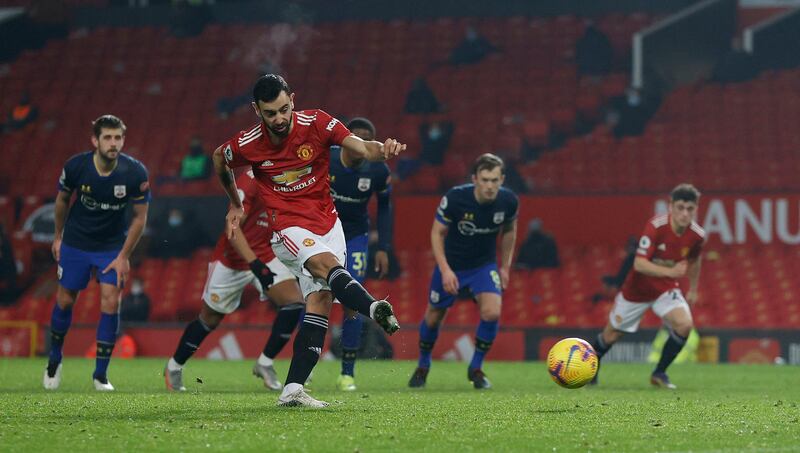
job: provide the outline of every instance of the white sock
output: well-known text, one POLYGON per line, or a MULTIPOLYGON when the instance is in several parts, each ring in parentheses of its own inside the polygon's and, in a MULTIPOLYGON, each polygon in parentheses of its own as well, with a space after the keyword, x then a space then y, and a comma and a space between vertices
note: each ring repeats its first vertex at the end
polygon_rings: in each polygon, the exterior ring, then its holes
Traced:
POLYGON ((273 364, 273 359, 266 357, 262 352, 257 361, 258 364, 262 366, 272 366, 273 364))
POLYGON ((167 366, 168 370, 173 371, 177 371, 182 370, 183 366, 179 364, 171 357, 168 362, 167 366))
POLYGON ((303 385, 302 385, 298 383, 289 383, 284 386, 281 397, 282 396, 283 397, 295 392, 300 389, 303 389, 303 385))

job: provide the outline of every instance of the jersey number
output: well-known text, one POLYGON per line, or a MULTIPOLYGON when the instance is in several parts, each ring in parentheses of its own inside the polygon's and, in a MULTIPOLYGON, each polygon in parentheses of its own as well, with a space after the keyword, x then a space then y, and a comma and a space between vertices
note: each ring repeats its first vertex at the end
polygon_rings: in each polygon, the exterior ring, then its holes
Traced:
POLYGON ((360 276, 365 275, 365 270, 367 263, 366 256, 366 252, 354 252, 351 254, 352 260, 353 258, 352 269, 360 276))

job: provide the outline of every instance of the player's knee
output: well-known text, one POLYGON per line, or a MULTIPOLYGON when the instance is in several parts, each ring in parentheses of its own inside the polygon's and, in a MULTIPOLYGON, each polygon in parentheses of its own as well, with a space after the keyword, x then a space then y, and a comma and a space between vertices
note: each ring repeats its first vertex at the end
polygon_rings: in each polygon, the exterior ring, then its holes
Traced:
POLYGON ((672 327, 673 331, 678 335, 686 339, 690 334, 693 328, 693 324, 691 320, 677 324, 672 327))
POLYGON ((210 309, 204 309, 199 316, 200 321, 209 329, 212 330, 219 326, 225 315, 221 313, 216 312, 210 309))
POLYGON ((425 315, 425 321, 426 325, 430 328, 437 328, 442 322, 446 313, 446 309, 436 309, 429 307, 428 308, 425 315))
POLYGON ((480 314, 480 318, 484 321, 493 322, 499 320, 501 312, 500 306, 494 306, 490 307, 486 307, 481 309, 480 314))
POLYGON ((329 273, 333 268, 341 265, 333 254, 328 252, 315 255, 307 259, 304 265, 309 272, 316 278, 327 280, 329 273))

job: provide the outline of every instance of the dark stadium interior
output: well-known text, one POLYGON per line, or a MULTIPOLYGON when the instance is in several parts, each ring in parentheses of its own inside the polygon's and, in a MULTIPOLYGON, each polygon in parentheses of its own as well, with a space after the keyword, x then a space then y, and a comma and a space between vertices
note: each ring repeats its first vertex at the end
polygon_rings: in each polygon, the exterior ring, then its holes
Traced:
MULTIPOLYGON (((186 322, 196 315, 213 244, 222 227, 226 200, 214 175, 197 181, 181 177, 181 164, 196 136, 208 154, 232 133, 254 124, 249 91, 256 76, 269 71, 284 74, 296 94, 298 108, 319 106, 340 119, 364 116, 374 121, 379 137, 396 137, 409 145, 406 154, 391 163, 397 211, 395 256, 402 270, 395 280, 368 280, 372 294, 390 294, 401 324, 414 328, 424 313, 434 261, 427 241, 436 203, 447 188, 467 180, 473 159, 484 152, 495 152, 509 163, 507 184, 523 196, 518 245, 523 244, 529 221, 539 217, 558 243, 560 266, 554 269, 515 270, 505 296, 501 325, 510 329, 599 329, 605 324, 611 301, 597 294, 625 257, 625 238, 636 234, 657 203, 679 182, 692 181, 703 193, 700 218, 714 221, 714 235, 706 248, 700 290, 703 303, 692 309, 698 329, 775 329, 788 332, 800 328, 797 236, 800 182, 800 62, 778 56, 752 55, 718 80, 712 72, 668 90, 655 83, 632 88, 633 35, 697 2, 571 2, 571 11, 547 2, 513 2, 487 16, 479 2, 465 2, 461 15, 445 15, 451 2, 414 2, 364 14, 365 2, 344 2, 343 10, 362 14, 336 13, 323 1, 298 1, 292 7, 271 2, 217 2, 212 6, 171 6, 167 0, 132 9, 125 0, 77 0, 57 2, 0 0, 0 7, 23 7, 23 13, 0 22, 5 61, 0 62, 0 110, 4 124, 26 93, 37 117, 18 126, 6 125, 0 137, 0 223, 16 262, 13 283, 4 283, 0 320, 29 320, 47 326, 57 279, 50 251, 53 212, 41 208, 52 203, 63 162, 74 153, 89 149, 89 121, 103 113, 115 113, 129 126, 125 151, 148 165, 153 193, 149 229, 133 260, 133 275, 141 279, 152 302, 147 324, 186 322), (167 211, 180 208, 199 225, 188 252, 171 257, 172 242, 157 242, 167 211), (607 38, 612 50, 604 68, 589 74, 580 69, 575 47, 589 25, 607 38), (435 103, 421 113, 407 113, 407 94, 422 79, 435 96, 435 103), (462 60, 452 54, 470 32, 485 39, 492 46, 462 60), (716 200, 721 217, 706 210, 716 200), (557 208, 562 201, 573 213, 566 214, 557 208), (614 230, 607 234, 584 231, 602 228, 614 230)), ((243 308, 227 318, 226 324, 270 325, 277 312, 248 289, 243 308)), ((93 282, 81 295, 73 322, 90 325, 98 321, 99 287, 93 282)), ((733 34, 788 11, 782 8, 738 9, 733 34)), ((447 321, 450 326, 474 326, 479 314, 470 302, 456 304, 447 321)), ((657 328, 661 321, 649 313, 642 327, 657 328)), ((713 67, 730 51, 728 47, 706 62, 713 67)), ((787 32, 787 46, 798 46, 792 32, 787 32)))

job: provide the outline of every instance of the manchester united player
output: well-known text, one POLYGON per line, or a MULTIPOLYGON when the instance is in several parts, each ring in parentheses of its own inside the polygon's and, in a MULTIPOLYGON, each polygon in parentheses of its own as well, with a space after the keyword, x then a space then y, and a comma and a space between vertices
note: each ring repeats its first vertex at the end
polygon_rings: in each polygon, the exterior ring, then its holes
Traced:
POLYGON ((326 407, 327 403, 312 398, 304 392, 303 385, 319 358, 328 326, 328 318, 334 297, 345 306, 373 319, 390 334, 400 328, 388 301, 374 299, 344 268, 346 261, 345 237, 331 197, 328 176, 330 146, 339 145, 343 152, 355 159, 365 158, 371 161, 384 161, 399 154, 406 146, 390 138, 384 143, 363 140, 351 134, 345 126, 322 110, 294 111, 294 95, 283 78, 272 73, 258 78, 253 90, 253 106, 260 121, 249 129, 241 132, 215 150, 213 157, 216 172, 231 202, 231 207, 226 217, 226 232, 230 238, 238 234, 239 223, 244 211, 230 167, 246 166, 252 168, 273 228, 272 247, 276 255, 298 278, 306 304, 306 314, 294 343, 293 356, 285 386, 277 404, 283 406, 326 407))
POLYGON ((636 332, 640 321, 646 311, 651 308, 663 321, 668 329, 670 336, 663 349, 660 360, 651 376, 651 384, 670 389, 675 389, 665 371, 682 349, 693 327, 690 305, 696 302, 701 263, 701 251, 705 238, 705 231, 694 221, 701 193, 691 184, 680 184, 671 191, 668 213, 654 217, 647 223, 640 239, 632 271, 628 275, 609 315, 609 322, 592 344, 600 358, 626 333, 636 332), (685 276, 689 277, 689 290, 684 298, 677 280, 685 276))
POLYGON ((165 367, 164 374, 167 390, 184 391, 182 371, 187 360, 193 355, 207 335, 217 327, 225 316, 238 308, 244 287, 252 283, 259 292, 280 307, 269 338, 262 353, 253 369, 253 374, 263 380, 266 388, 279 391, 282 387, 273 366, 273 360, 288 341, 297 323, 303 308, 300 290, 293 274, 275 257, 269 242, 271 231, 266 212, 251 170, 242 174, 237 180, 240 198, 247 213, 241 219, 241 233, 229 239, 223 234, 219 239, 210 263, 206 285, 202 296, 204 303, 198 318, 187 325, 175 353, 165 367))

